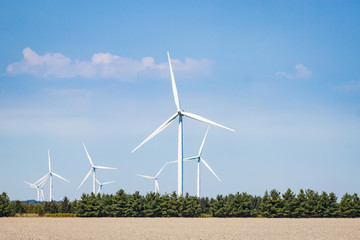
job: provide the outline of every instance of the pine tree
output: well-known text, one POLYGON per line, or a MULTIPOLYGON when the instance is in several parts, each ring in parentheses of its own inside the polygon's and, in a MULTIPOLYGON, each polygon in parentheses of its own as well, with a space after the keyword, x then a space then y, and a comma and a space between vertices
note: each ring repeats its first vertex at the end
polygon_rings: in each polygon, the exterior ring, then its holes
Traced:
POLYGON ((10 200, 8 196, 4 191, 0 196, 0 217, 4 217, 13 216, 15 213, 13 207, 10 203, 10 200))

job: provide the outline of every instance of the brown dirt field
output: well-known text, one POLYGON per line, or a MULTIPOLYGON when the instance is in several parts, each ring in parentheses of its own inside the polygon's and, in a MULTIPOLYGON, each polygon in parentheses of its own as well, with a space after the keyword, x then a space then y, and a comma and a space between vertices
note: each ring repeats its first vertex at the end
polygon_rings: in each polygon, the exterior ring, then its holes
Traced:
POLYGON ((355 239, 360 239, 360 219, 276 219, 254 218, 247 219, 241 218, 236 219, 200 218, 47 218, 13 217, 11 218, 0 218, 0 239, 8 240, 29 239, 51 239, 53 240, 82 239, 165 239, 247 239, 251 240, 255 239, 294 240, 303 239, 309 240, 322 239, 326 240, 355 239))

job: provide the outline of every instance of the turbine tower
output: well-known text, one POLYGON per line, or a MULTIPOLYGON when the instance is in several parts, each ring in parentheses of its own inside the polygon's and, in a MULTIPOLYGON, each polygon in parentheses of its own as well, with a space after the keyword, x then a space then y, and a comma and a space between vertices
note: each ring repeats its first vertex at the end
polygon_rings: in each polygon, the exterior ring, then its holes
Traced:
POLYGON ((35 184, 36 185, 41 183, 42 181, 45 185, 45 183, 48 177, 50 180, 50 194, 49 201, 51 202, 53 198, 52 193, 53 192, 52 177, 53 175, 69 183, 71 182, 69 181, 52 171, 51 167, 50 152, 48 149, 48 154, 49 168, 49 172, 33 184, 35 184))
POLYGON ((163 130, 177 117, 179 117, 178 130, 178 192, 177 190, 178 196, 183 196, 183 116, 185 116, 202 122, 220 127, 232 131, 236 131, 232 129, 219 124, 202 117, 195 114, 183 111, 180 106, 180 102, 173 72, 169 52, 167 52, 170 71, 172 85, 172 89, 175 103, 177 110, 178 111, 174 114, 159 127, 147 138, 131 152, 137 151, 136 150, 145 143, 163 130))
POLYGON ((155 187, 154 193, 155 191, 155 193, 159 193, 160 189, 159 191, 158 177, 163 170, 167 164, 172 163, 174 162, 166 162, 158 172, 155 176, 149 176, 137 174, 137 176, 150 179, 154 179, 155 187))
POLYGON ((196 160, 197 162, 197 197, 200 198, 200 162, 202 162, 210 171, 220 182, 222 182, 221 180, 215 173, 208 164, 201 156, 205 141, 209 130, 209 125, 208 127, 198 153, 198 155, 184 159, 184 161, 189 161, 196 160))
POLYGON ((101 194, 102 189, 103 185, 109 184, 114 182, 115 181, 111 181, 102 183, 96 178, 96 182, 98 183, 99 187, 97 193, 98 195, 100 193, 101 194))
POLYGON ((78 188, 78 190, 90 175, 92 172, 93 180, 93 192, 95 195, 96 181, 96 169, 109 169, 116 170, 117 168, 108 167, 100 166, 95 166, 92 161, 90 156, 86 148, 84 142, 83 145, 87 156, 91 165, 91 168, 87 174, 84 179, 81 183, 78 188))

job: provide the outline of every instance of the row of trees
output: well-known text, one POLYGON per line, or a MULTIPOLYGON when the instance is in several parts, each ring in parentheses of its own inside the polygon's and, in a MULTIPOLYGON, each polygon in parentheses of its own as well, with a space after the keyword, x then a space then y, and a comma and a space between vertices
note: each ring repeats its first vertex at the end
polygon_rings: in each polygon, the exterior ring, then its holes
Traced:
POLYGON ((356 193, 352 195, 347 193, 342 198, 339 202, 335 194, 323 192, 320 194, 312 190, 301 190, 297 195, 289 189, 283 194, 274 189, 269 192, 267 190, 262 197, 250 195, 246 193, 242 193, 230 194, 225 196, 219 195, 215 198, 210 198, 206 197, 198 198, 187 194, 183 197, 177 197, 176 193, 162 195, 153 193, 149 193, 143 196, 136 192, 132 194, 125 193, 124 190, 120 190, 114 195, 102 194, 104 195, 82 194, 81 199, 70 202, 66 196, 61 203, 49 202, 42 204, 27 204, 17 201, 11 203, 5 192, 0 197, 0 216, 11 216, 17 213, 35 213, 41 215, 48 213, 73 213, 80 217, 200 217, 204 216, 215 217, 263 217, 276 218, 280 217, 287 218, 330 217, 360 217, 360 199, 356 193))

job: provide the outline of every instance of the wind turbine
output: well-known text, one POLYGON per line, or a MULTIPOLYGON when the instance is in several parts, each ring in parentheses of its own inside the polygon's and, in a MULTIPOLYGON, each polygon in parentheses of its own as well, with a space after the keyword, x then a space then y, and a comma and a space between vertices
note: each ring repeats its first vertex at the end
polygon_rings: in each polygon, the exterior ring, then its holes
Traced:
POLYGON ((171 162, 166 162, 158 172, 155 176, 149 176, 137 174, 137 176, 150 179, 154 179, 155 185, 155 193, 159 193, 160 189, 159 191, 158 177, 163 170, 167 164, 177 162, 175 161, 171 162))
POLYGON ((200 162, 202 162, 210 171, 220 182, 222 182, 221 180, 215 173, 208 164, 201 156, 204 145, 209 129, 210 126, 208 126, 208 127, 201 145, 199 150, 198 155, 184 159, 184 161, 188 161, 195 160, 197 161, 197 196, 199 199, 200 195, 200 162))
POLYGON ((90 156, 86 148, 84 142, 83 145, 87 156, 91 165, 91 168, 87 174, 84 179, 81 183, 78 188, 78 190, 90 175, 92 172, 93 180, 93 192, 95 195, 95 189, 96 173, 96 169, 111 169, 116 170, 117 168, 106 167, 102 166, 95 166, 92 161, 90 156))
POLYGON ((220 127, 234 132, 236 131, 232 129, 219 124, 202 117, 195 114, 183 111, 180 106, 180 102, 173 72, 169 52, 167 52, 170 71, 171 76, 172 88, 174 99, 177 110, 178 111, 174 114, 154 131, 154 132, 139 145, 131 152, 137 151, 136 150, 145 143, 163 130, 177 117, 179 117, 178 134, 178 192, 178 196, 183 196, 183 120, 183 116, 185 116, 202 122, 220 127))
POLYGON ((45 184, 45 183, 48 177, 50 180, 50 194, 49 200, 52 201, 52 193, 53 189, 52 182, 52 177, 53 175, 69 183, 71 182, 69 181, 52 171, 51 167, 50 152, 48 149, 48 154, 49 168, 49 172, 46 174, 44 176, 34 183, 36 185, 42 182, 45 184))
POLYGON ((25 181, 25 183, 29 185, 29 187, 36 189, 37 189, 37 201, 39 201, 39 198, 41 202, 44 198, 43 187, 48 177, 48 175, 42 182, 35 184, 30 183, 25 181))
POLYGON ((101 195, 101 192, 103 185, 109 184, 115 182, 113 181, 112 181, 101 183, 97 178, 95 179, 99 186, 97 193, 98 195, 100 193, 101 195))

